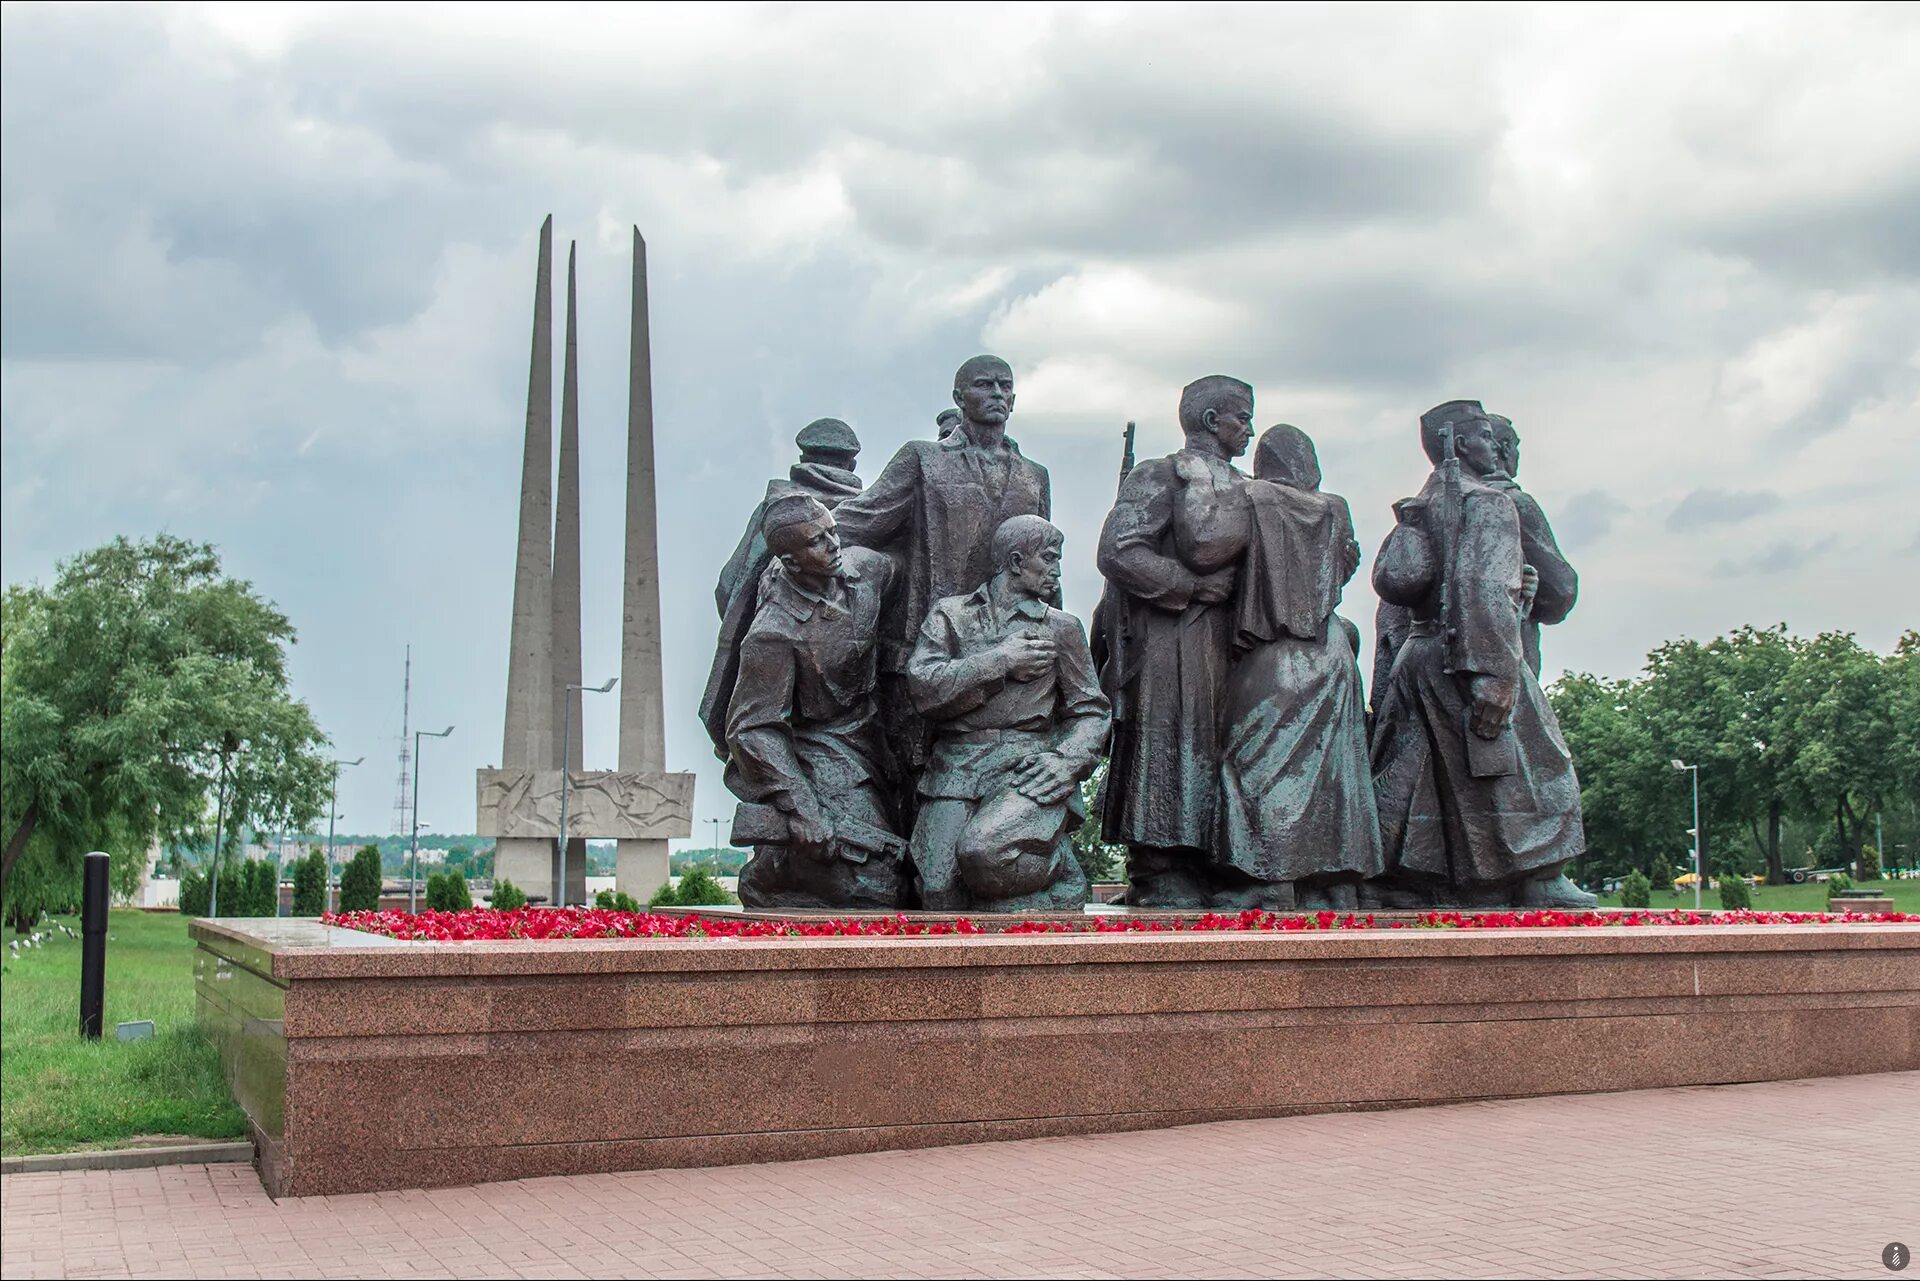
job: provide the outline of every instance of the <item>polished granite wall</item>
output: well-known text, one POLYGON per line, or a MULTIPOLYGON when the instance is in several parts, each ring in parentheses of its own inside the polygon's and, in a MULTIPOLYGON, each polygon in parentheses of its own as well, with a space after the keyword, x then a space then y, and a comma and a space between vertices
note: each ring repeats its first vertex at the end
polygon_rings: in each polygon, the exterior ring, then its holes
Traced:
POLYGON ((552 1174, 799 1158, 877 1149, 1488 1098, 1920 1069, 1920 926, 1696 927, 913 939, 705 940, 407 943, 295 920, 199 921, 201 1009, 263 1143, 263 1174, 276 1196, 468 1183, 552 1174))

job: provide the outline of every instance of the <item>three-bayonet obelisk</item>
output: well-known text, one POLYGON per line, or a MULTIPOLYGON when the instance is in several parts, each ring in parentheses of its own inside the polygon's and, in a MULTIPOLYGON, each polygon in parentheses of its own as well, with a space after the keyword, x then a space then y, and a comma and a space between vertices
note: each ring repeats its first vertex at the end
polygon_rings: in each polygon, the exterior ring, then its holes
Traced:
MULTIPOLYGON (((659 773, 665 771, 664 706, 653 408, 646 245, 637 226, 633 235, 625 533, 625 558, 618 766, 621 771, 659 773)), ((668 876, 668 842, 664 839, 621 839, 618 848, 617 875, 620 883, 659 884, 668 876)))
POLYGON ((551 257, 551 217, 541 230, 520 508, 502 767, 477 771, 478 833, 496 838, 495 880, 510 879, 532 896, 574 904, 585 901, 586 838, 617 838, 616 886, 644 902, 668 876, 668 838, 690 835, 693 776, 665 772, 663 684, 648 306, 644 244, 636 227, 629 391, 625 550, 618 770, 585 769, 582 696, 581 486, 576 253, 570 246, 557 500, 553 487, 551 257), (554 887, 556 841, 561 838, 563 734, 566 741, 566 855, 561 887, 554 887))

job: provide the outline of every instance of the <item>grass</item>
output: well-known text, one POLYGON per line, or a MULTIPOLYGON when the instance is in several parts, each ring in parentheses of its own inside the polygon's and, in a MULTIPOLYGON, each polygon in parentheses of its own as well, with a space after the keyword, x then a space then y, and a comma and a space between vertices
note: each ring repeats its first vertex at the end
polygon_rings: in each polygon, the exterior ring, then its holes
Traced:
POLYGON ((105 982, 104 1038, 94 1043, 78 1036, 81 943, 53 926, 62 922, 79 934, 77 917, 44 918, 37 930, 51 937, 0 964, 0 1152, 8 1156, 122 1146, 140 1135, 175 1135, 224 1140, 244 1135, 244 1116, 232 1100, 213 1047, 195 1027, 194 946, 179 914, 118 910, 110 913, 105 982), (115 1023, 150 1018, 156 1027, 153 1038, 121 1043, 113 1038, 115 1023))
MULTIPOLYGON (((1828 910, 1827 887, 1822 882, 1798 885, 1752 886, 1752 909, 1760 911, 1823 912, 1828 910)), ((1868 889, 1894 900, 1894 911, 1920 913, 1920 878, 1884 879, 1860 884, 1855 888, 1868 889)), ((1692 886, 1677 893, 1663 893, 1656 890, 1651 896, 1650 908, 1691 910, 1694 902, 1692 886)), ((1714 886, 1702 890, 1701 905, 1705 910, 1720 910, 1718 887, 1714 886)), ((1619 906, 1619 895, 1602 895, 1599 900, 1601 906, 1619 906)))

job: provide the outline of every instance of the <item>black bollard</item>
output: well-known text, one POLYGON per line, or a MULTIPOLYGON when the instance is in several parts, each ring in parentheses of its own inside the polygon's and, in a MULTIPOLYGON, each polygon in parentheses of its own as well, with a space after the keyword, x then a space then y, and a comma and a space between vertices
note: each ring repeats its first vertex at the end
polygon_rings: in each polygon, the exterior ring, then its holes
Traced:
POLYGON ((82 922, 82 950, 80 1016, 81 1035, 88 1039, 101 1039, 103 1022, 105 957, 108 923, 108 888, 109 854, 91 851, 84 859, 82 922))

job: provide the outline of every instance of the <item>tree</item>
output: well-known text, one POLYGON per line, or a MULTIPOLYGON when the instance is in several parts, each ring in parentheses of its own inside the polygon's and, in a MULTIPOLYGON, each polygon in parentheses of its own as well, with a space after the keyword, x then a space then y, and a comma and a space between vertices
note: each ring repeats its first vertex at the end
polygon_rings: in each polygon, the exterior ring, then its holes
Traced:
POLYGON ((1614 877, 1647 864, 1653 851, 1673 841, 1672 771, 1646 723, 1640 683, 1569 672, 1548 688, 1548 697, 1574 759, 1580 786, 1587 845, 1577 873, 1586 884, 1614 877))
MULTIPOLYGON (((1787 676, 1796 661, 1796 645, 1782 624, 1762 629, 1747 626, 1706 643, 1685 639, 1664 644, 1649 654, 1640 707, 1661 760, 1681 759, 1699 767, 1702 863, 1707 868, 1739 869, 1734 845, 1743 829, 1752 836, 1755 856, 1766 862, 1770 882, 1781 879, 1780 823, 1787 796, 1786 773, 1792 761, 1785 742, 1784 693, 1787 676), (1759 815, 1768 815, 1768 838, 1760 837, 1759 815)), ((1682 799, 1689 781, 1674 773, 1661 792, 1682 799)), ((1674 812, 1685 813, 1685 800, 1675 799, 1674 812)))
POLYGON ((1126 850, 1125 845, 1111 845, 1103 842, 1099 812, 1099 793, 1107 772, 1108 760, 1103 756, 1097 763, 1094 770, 1080 786, 1080 797, 1087 816, 1074 831, 1072 838, 1073 851, 1090 883, 1112 880, 1124 865, 1126 850))
POLYGON ((1784 734, 1791 762, 1785 776, 1789 793, 1808 813, 1824 813, 1832 822, 1841 859, 1856 862, 1865 836, 1864 825, 1878 805, 1902 787, 1894 774, 1899 743, 1890 708, 1897 695, 1891 688, 1890 668, 1847 633, 1825 633, 1798 645, 1786 679, 1782 707, 1784 734))
POLYGON ((294 916, 318 916, 326 909, 327 867, 324 853, 317 846, 295 864, 293 897, 291 911, 294 916))
POLYGON ((367 844, 358 849, 341 875, 339 902, 341 912, 377 910, 383 883, 379 845, 367 844))
POLYGON ((246 825, 291 831, 309 824, 327 803, 330 766, 309 708, 288 694, 285 648, 296 638, 289 620, 245 581, 224 576, 214 548, 164 534, 139 543, 122 538, 61 563, 53 584, 7 587, 0 615, 0 824, 6 838, 0 883, 7 893, 30 842, 46 841, 45 873, 77 884, 82 853, 104 848, 119 861, 142 860, 155 839, 190 843, 208 834, 216 787, 223 785, 230 831, 246 825))

